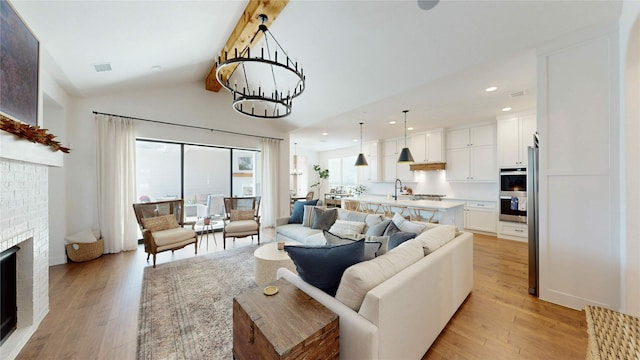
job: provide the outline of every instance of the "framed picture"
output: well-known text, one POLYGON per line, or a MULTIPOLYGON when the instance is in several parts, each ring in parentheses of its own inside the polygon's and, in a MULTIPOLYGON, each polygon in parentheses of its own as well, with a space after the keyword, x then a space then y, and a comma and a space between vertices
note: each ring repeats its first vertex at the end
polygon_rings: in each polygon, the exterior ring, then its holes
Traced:
POLYGON ((10 118, 33 126, 37 126, 38 108, 39 42, 12 7, 7 0, 0 0, 0 114, 10 118))
POLYGON ((252 157, 238 157, 238 170, 243 171, 252 171, 253 169, 253 161, 252 157))

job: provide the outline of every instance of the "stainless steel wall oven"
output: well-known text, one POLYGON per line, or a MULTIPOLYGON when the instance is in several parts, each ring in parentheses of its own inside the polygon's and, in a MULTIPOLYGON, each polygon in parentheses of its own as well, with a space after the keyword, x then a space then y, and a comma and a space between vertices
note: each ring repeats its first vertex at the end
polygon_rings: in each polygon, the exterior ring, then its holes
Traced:
POLYGON ((525 168, 500 169, 500 212, 499 219, 502 221, 509 221, 523 223, 527 223, 527 172, 525 168))

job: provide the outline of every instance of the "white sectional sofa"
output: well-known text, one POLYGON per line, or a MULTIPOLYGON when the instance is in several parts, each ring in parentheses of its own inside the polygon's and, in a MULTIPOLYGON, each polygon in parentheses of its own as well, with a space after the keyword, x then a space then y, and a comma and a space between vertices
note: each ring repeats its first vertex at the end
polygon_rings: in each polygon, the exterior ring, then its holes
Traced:
MULTIPOLYGON (((429 224, 425 231, 415 239, 407 241, 385 254, 352 266, 345 271, 335 298, 303 280, 292 272, 284 268, 278 269, 278 278, 284 278, 340 316, 340 359, 420 359, 429 348, 471 291, 473 284, 473 233, 456 232, 452 240, 437 238, 448 231, 435 230, 442 225, 429 224), (396 268, 389 277, 368 290, 367 285, 383 271, 378 271, 381 265, 396 268), (355 304, 348 298, 353 292, 351 286, 362 292, 363 299, 355 304), (406 258, 413 258, 407 265, 406 258)), ((294 230, 294 228, 305 228, 299 224, 279 225, 282 231, 276 231, 278 240, 292 240, 308 244, 320 241, 316 231, 310 228, 294 230)))
MULTIPOLYGON (((319 245, 324 244, 323 230, 319 229, 314 229, 309 226, 295 223, 291 224, 288 223, 289 217, 276 218, 276 241, 295 241, 307 245, 319 245)), ((353 211, 338 209, 338 215, 337 220, 358 220, 364 221, 368 225, 362 230, 366 231, 370 225, 374 225, 382 221, 383 217, 382 214, 367 214, 353 211)))

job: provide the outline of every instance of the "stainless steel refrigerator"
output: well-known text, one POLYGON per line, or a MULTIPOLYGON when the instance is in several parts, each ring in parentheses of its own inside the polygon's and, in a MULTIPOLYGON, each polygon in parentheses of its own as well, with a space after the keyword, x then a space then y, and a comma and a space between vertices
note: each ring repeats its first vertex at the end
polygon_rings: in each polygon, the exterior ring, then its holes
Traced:
POLYGON ((539 297, 539 230, 538 191, 539 153, 539 140, 537 132, 533 136, 533 146, 528 147, 528 163, 527 186, 527 198, 528 204, 527 213, 528 231, 529 289, 529 293, 539 297))

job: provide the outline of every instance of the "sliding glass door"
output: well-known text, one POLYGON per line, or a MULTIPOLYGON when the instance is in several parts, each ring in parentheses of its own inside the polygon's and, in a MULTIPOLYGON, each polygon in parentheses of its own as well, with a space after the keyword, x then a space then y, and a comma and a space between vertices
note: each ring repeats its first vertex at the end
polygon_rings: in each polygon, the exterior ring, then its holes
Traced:
POLYGON ((143 202, 182 198, 185 202, 185 215, 188 220, 197 220, 206 217, 219 216, 224 213, 223 197, 232 196, 260 196, 259 183, 255 180, 259 178, 259 151, 147 140, 136 140, 137 196, 138 201, 143 202))
POLYGON ((230 153, 230 149, 212 147, 206 146, 184 145, 184 190, 185 208, 187 217, 195 216, 199 218, 210 216, 218 216, 224 214, 223 198, 230 196, 231 183, 230 176, 228 176, 231 162, 230 153))
POLYGON ((181 145, 171 143, 142 141, 138 140, 136 143, 136 155, 137 201, 144 202, 182 198, 181 154, 181 145))

